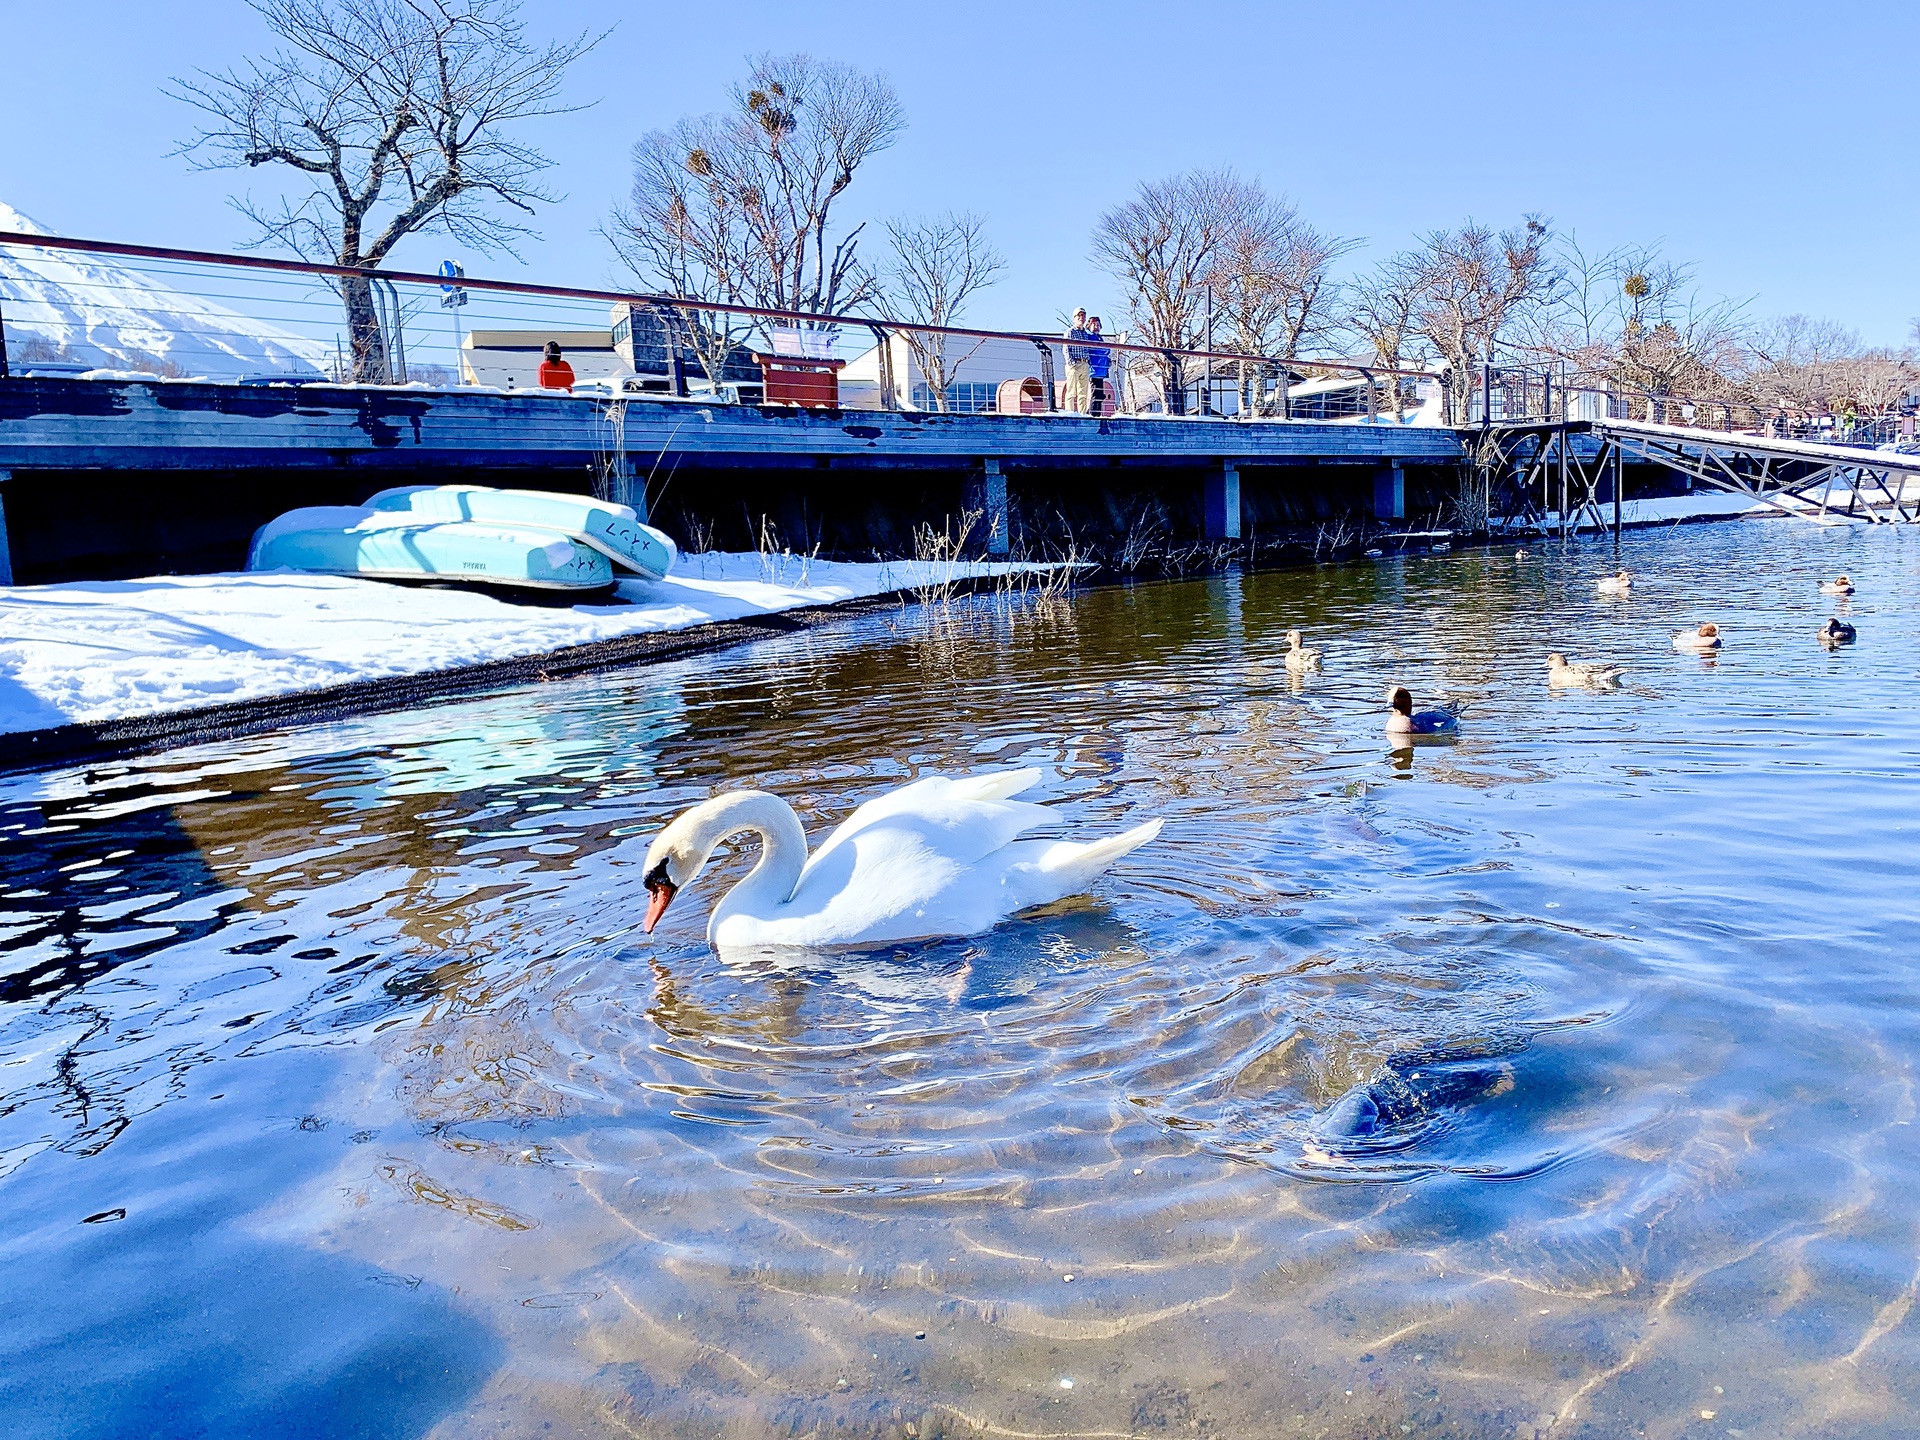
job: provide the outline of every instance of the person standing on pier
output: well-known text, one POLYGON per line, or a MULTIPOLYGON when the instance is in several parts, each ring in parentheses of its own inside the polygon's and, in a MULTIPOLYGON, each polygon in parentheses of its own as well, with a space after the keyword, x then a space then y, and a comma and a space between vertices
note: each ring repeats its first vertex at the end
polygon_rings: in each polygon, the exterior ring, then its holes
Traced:
MULTIPOLYGON (((1090 378, 1090 401, 1088 413, 1099 416, 1110 412, 1118 407, 1109 403, 1112 394, 1110 385, 1111 351, 1107 346, 1097 344, 1087 347, 1090 378)), ((1099 340, 1104 338, 1101 316, 1092 316, 1086 327, 1089 339, 1099 340)))
POLYGON ((544 347, 543 358, 537 373, 537 383, 541 388, 571 391, 575 382, 575 374, 569 363, 565 361, 558 341, 548 341, 544 347))
MULTIPOLYGON (((1067 370, 1062 408, 1069 413, 1082 414, 1091 413, 1091 378, 1089 349, 1085 346, 1069 343, 1066 348, 1067 370)), ((1085 308, 1077 308, 1073 314, 1071 327, 1066 336, 1069 342, 1082 341, 1092 338, 1086 328, 1087 316, 1085 308)))

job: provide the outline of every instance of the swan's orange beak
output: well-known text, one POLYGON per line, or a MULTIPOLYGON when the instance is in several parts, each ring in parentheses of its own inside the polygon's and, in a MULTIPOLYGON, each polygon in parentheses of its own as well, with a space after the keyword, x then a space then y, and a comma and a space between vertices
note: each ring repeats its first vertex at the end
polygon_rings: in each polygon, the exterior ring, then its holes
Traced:
POLYGON ((643 921, 643 931, 648 934, 652 933, 677 893, 677 887, 663 878, 655 884, 649 886, 649 905, 643 921))

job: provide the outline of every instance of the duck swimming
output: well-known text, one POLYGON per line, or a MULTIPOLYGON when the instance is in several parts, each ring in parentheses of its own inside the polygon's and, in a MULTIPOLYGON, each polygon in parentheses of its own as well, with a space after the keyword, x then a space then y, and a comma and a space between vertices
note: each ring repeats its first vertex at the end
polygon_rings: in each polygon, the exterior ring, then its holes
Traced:
POLYGON ((1614 688, 1625 671, 1625 667, 1597 662, 1568 662, 1562 652, 1552 652, 1548 658, 1549 685, 1553 687, 1565 687, 1614 688))
POLYGON ((1672 638, 1672 645, 1676 650, 1696 652, 1709 652, 1721 649, 1722 641, 1717 624, 1707 621, 1694 630, 1677 632, 1672 638))
POLYGON ((1403 686, 1390 689, 1388 698, 1391 711, 1386 723, 1386 733, 1393 735, 1425 735, 1453 733, 1458 729, 1459 712, 1446 708, 1436 708, 1414 712, 1410 692, 1403 686))
POLYGON ((1323 652, 1318 649, 1304 648, 1302 632, 1297 629, 1287 631, 1288 649, 1285 658, 1286 669, 1296 674, 1320 670, 1323 652))
POLYGON ((1845 574, 1841 574, 1831 581, 1822 581, 1818 588, 1822 593, 1839 596, 1849 596, 1855 593, 1855 587, 1849 576, 1845 574))
POLYGON ((749 790, 720 794, 682 813, 653 840, 642 863, 649 902, 642 926, 650 934, 679 892, 697 880, 721 840, 747 830, 763 841, 759 862, 713 907, 707 937, 716 948, 857 946, 982 933, 1019 911, 1082 893, 1117 860, 1156 837, 1163 823, 1157 819, 1090 842, 1017 838, 1034 828, 1061 823, 1058 811, 1013 798, 1040 781, 1038 768, 961 777, 931 776, 862 803, 809 857, 807 837, 792 806, 774 794, 749 790))
POLYGON ((1632 578, 1627 570, 1621 569, 1613 575, 1604 577, 1598 580, 1595 587, 1598 593, 1612 595, 1625 595, 1631 592, 1632 578))
POLYGON ((1817 632, 1818 641, 1829 648, 1854 642, 1856 638, 1856 630, 1853 625, 1835 618, 1829 618, 1817 632))

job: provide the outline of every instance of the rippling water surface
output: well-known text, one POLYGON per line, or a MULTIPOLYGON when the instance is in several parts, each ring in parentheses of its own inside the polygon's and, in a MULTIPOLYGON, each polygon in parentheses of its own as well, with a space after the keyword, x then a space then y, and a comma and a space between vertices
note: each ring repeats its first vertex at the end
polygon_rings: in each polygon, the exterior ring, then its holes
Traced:
POLYGON ((1920 1394, 1920 1173, 1915 1153, 1919 535, 1765 522, 1630 537, 1631 600, 1594 595, 1611 548, 1459 555, 1088 592, 1069 605, 896 615, 683 663, 523 689, 476 701, 5 783, 0 807, 0 1412, 19 1436, 1008 1435, 1906 1436, 1920 1394), (922 773, 1037 764, 1064 825, 1097 833, 1163 814, 1167 831, 1082 898, 968 941, 725 964, 704 945, 705 907, 751 860, 742 847, 645 938, 639 858, 661 822, 716 789, 751 784, 789 796, 816 838, 863 798, 922 773), (1460 740, 1391 751, 1379 700, 1389 680, 1473 700, 1460 740), (1549 693, 1542 656, 1552 647, 1631 664, 1620 691, 1549 693), (1823 652, 1818 577, 1853 573, 1858 645, 1823 652), (1326 672, 1292 687, 1277 660, 1291 624, 1327 648, 1326 672), (1669 631, 1711 617, 1730 637, 1716 662, 1673 653, 1669 631))

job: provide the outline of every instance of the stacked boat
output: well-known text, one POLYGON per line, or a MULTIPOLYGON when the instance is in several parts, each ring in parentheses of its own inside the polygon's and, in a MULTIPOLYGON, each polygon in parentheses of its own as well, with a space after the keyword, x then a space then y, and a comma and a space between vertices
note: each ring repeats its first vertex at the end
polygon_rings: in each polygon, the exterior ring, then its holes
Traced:
POLYGON ((663 532, 641 523, 633 508, 582 496, 466 485, 394 488, 375 495, 363 506, 301 508, 279 516, 255 533, 247 567, 250 571, 287 570, 418 583, 461 583, 475 586, 590 593, 612 588, 619 570, 653 580, 665 579, 676 557, 675 545, 663 532))

